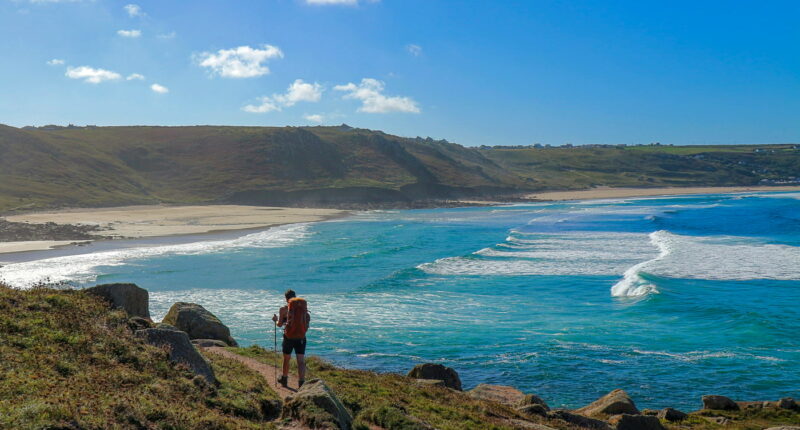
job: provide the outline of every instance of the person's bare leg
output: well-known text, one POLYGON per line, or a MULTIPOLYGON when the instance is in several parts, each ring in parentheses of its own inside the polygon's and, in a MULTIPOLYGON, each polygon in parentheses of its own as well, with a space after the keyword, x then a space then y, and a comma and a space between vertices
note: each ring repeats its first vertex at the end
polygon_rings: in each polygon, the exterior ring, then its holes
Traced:
POLYGON ((282 375, 284 376, 288 376, 289 372, 291 356, 290 354, 284 354, 283 356, 282 375))
POLYGON ((296 355, 297 361, 298 373, 298 377, 301 381, 305 379, 305 375, 306 369, 304 358, 304 354, 298 354, 296 355))

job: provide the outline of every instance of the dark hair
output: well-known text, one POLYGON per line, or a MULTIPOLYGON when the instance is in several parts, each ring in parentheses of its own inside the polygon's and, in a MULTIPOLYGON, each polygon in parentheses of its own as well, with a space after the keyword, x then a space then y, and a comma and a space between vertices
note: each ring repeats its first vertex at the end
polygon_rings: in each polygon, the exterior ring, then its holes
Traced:
POLYGON ((296 297, 296 293, 292 289, 288 289, 285 293, 285 296, 286 300, 296 297))

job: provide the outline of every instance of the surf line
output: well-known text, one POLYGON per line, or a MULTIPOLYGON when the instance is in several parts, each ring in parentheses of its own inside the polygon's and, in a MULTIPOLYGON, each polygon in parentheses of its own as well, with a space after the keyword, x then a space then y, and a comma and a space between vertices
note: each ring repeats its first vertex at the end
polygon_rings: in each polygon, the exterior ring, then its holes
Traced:
POLYGON ((641 296, 653 293, 658 293, 656 286, 642 278, 640 274, 647 268, 655 264, 669 255, 671 251, 669 244, 669 232, 665 230, 659 230, 649 234, 650 242, 659 249, 659 255, 652 259, 636 264, 625 271, 622 279, 611 288, 611 295, 615 297, 632 297, 641 296))

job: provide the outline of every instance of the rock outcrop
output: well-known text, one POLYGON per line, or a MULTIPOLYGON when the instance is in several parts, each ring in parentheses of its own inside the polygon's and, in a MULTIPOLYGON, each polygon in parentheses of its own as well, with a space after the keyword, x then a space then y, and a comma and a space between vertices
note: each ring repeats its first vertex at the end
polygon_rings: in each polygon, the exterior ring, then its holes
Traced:
POLYGON ((599 420, 562 410, 555 410, 548 413, 547 417, 551 419, 558 419, 578 427, 597 430, 610 430, 611 428, 609 424, 604 421, 599 420))
POLYGON ((453 369, 440 364, 426 363, 417 365, 408 373, 409 377, 417 379, 427 379, 440 380, 444 381, 445 386, 452 389, 461 391, 462 389, 461 381, 457 372, 453 369))
POLYGON ((149 306, 149 295, 147 290, 141 288, 134 284, 128 283, 116 283, 114 284, 105 284, 85 289, 86 293, 102 297, 111 303, 114 308, 124 309, 131 317, 138 317, 150 319, 149 306))
POLYGON ((525 415, 530 416, 546 416, 549 409, 545 406, 540 404, 531 404, 529 405, 519 406, 514 408, 519 412, 525 415))
POLYGON ((592 403, 582 408, 575 410, 576 413, 587 416, 595 416, 625 414, 636 415, 640 414, 634 403, 625 391, 620 389, 616 389, 592 403))
POLYGON ((538 396, 533 394, 527 394, 518 402, 517 406, 521 407, 531 405, 539 405, 543 406, 546 410, 550 409, 546 402, 538 396))
POLYGON ((161 329, 157 328, 151 328, 137 331, 135 336, 156 347, 166 347, 169 351, 169 357, 172 362, 185 365, 194 373, 204 378, 208 383, 213 384, 216 380, 213 370, 208 362, 197 350, 191 343, 188 336, 185 332, 161 329))
POLYGON ((661 419, 664 419, 671 422, 675 422, 682 421, 688 418, 688 414, 673 408, 665 408, 658 412, 657 417, 661 419))
POLYGON ((781 398, 776 404, 778 408, 785 409, 798 409, 798 405, 796 401, 792 398, 781 398))
POLYGON ((213 339, 191 339, 191 343, 197 347, 201 348, 212 347, 226 347, 229 345, 224 342, 219 340, 213 339))
POLYGON ((719 395, 706 395, 702 397, 703 409, 716 410, 739 410, 740 408, 738 404, 731 399, 727 397, 719 395))
POLYGON ((639 415, 621 414, 610 418, 609 423, 615 426, 615 430, 665 430, 658 417, 649 415, 639 415))
POLYGON ((229 328, 223 324, 217 317, 200 305, 192 303, 180 302, 173 304, 162 322, 173 326, 182 331, 186 332, 191 339, 214 339, 222 341, 231 346, 238 346, 235 340, 231 337, 229 328))
POLYGON ((525 394, 513 387, 507 386, 484 384, 480 384, 467 392, 472 397, 477 399, 491 401, 504 404, 510 406, 519 406, 525 398, 525 394))
POLYGON ((308 427, 316 429, 334 429, 349 430, 352 425, 352 417, 350 413, 327 385, 322 380, 317 379, 306 382, 293 396, 287 397, 282 409, 281 418, 288 418, 298 421, 308 427))

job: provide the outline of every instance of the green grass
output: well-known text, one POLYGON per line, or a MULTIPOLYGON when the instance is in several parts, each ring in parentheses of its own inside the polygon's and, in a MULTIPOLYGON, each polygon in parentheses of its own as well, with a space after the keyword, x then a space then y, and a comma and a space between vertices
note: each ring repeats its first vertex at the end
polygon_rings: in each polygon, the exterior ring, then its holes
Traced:
MULTIPOLYGON (((422 428, 420 423, 425 423, 435 428, 456 430, 467 429, 514 429, 509 420, 525 418, 509 407, 495 403, 476 400, 466 394, 444 388, 418 385, 411 379, 404 376, 338 368, 316 357, 311 357, 307 360, 309 373, 307 379, 322 378, 353 413, 358 428, 365 429, 371 424, 388 429, 413 429, 422 428)), ((272 365, 275 358, 272 352, 258 347, 228 349, 235 352, 272 365)), ((294 360, 291 367, 295 371, 294 360)))
MULTIPOLYGON (((48 130, 26 130, 0 125, 0 213, 69 206, 112 206, 129 204, 239 202, 259 204, 270 201, 262 193, 275 191, 306 192, 323 189, 334 192, 361 187, 395 191, 414 184, 434 185, 466 190, 470 193, 582 189, 598 185, 623 187, 755 185, 762 179, 779 179, 800 175, 800 152, 789 145, 696 146, 652 146, 613 148, 470 148, 440 140, 397 137, 377 131, 331 127, 229 127, 207 126, 185 127, 107 127, 48 130), (755 153, 756 148, 769 151, 755 153)), ((437 196, 417 190, 408 192, 408 197, 421 200, 437 196)), ((314 199, 303 204, 316 204, 314 199)))
POLYGON ((123 312, 110 310, 105 302, 82 292, 39 288, 23 292, 0 286, 0 428, 27 429, 50 428, 122 429, 135 428, 190 429, 266 428, 264 405, 277 397, 258 374, 235 362, 219 357, 210 357, 220 385, 211 386, 185 369, 170 364, 165 351, 143 344, 133 337, 123 312))

